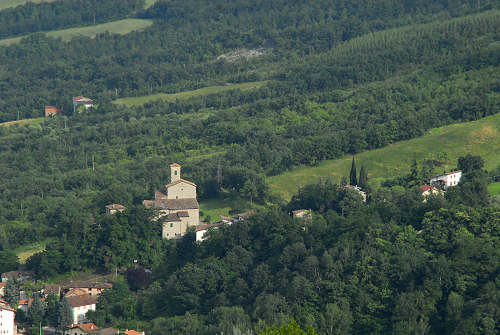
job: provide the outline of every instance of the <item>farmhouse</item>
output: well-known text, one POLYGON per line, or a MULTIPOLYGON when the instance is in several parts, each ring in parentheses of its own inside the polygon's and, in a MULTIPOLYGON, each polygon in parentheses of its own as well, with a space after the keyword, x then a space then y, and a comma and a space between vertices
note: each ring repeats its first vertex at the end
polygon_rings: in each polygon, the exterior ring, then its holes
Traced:
POLYGON ((76 96, 78 97, 73 97, 72 101, 73 103, 73 112, 77 112, 75 111, 80 108, 78 107, 82 105, 85 110, 88 110, 94 107, 94 103, 92 99, 82 96, 76 96))
POLYGON ((93 323, 87 323, 83 324, 72 324, 66 329, 65 334, 66 335, 85 335, 94 334, 99 328, 98 326, 93 323))
POLYGON ((459 170, 447 173, 446 173, 442 175, 431 178, 430 183, 431 186, 433 186, 437 187, 441 189, 446 189, 449 187, 456 186, 459 182, 461 178, 462 174, 462 170, 459 170))
POLYGON ((123 212, 126 208, 126 207, 120 204, 112 204, 105 206, 107 216, 108 215, 112 215, 118 212, 123 212))
POLYGON ((71 307, 72 315, 73 320, 71 321, 75 324, 79 324, 88 322, 86 314, 89 310, 95 311, 97 302, 93 296, 87 295, 81 295, 77 296, 66 297, 66 298, 71 307))
POLYGON ((162 237, 167 239, 180 238, 186 234, 188 227, 199 225, 199 205, 197 201, 196 186, 193 182, 185 180, 181 178, 181 166, 175 163, 170 165, 171 173, 171 182, 155 192, 155 200, 144 200, 143 205, 148 208, 154 208, 159 210, 158 220, 162 221, 162 237))
POLYGON ((57 115, 62 113, 62 109, 59 108, 54 106, 45 106, 45 117, 49 117, 57 115))
POLYGON ((64 291, 65 289, 65 294, 66 296, 67 292, 73 291, 74 296, 76 292, 85 292, 89 295, 94 296, 101 294, 103 290, 112 288, 113 285, 110 283, 102 283, 82 282, 73 282, 64 287, 64 291), (75 289, 79 289, 80 290, 75 290, 75 289))

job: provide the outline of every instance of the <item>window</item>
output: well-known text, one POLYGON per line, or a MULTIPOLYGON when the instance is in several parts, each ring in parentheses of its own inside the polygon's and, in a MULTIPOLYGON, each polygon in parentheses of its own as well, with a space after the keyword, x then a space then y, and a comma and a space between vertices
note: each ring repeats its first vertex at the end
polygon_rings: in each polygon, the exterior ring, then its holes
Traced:
POLYGON ((178 196, 176 196, 176 199, 178 199, 178 196))
POLYGON ((170 223, 170 227, 172 228, 173 227, 173 223, 170 223))
POLYGON ((174 175, 177 175, 178 173, 178 171, 176 169, 174 172, 174 175))

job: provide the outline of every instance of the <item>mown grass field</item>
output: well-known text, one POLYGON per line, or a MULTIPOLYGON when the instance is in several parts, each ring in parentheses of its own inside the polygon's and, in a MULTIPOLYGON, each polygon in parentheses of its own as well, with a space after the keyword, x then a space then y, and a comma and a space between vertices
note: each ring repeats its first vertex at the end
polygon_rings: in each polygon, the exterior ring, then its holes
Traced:
MULTIPOLYGON (((363 152, 355 156, 358 172, 362 164, 366 166, 371 184, 376 186, 384 179, 399 176, 409 172, 411 162, 415 158, 419 161, 439 153, 446 153, 447 157, 445 169, 449 170, 455 167, 458 157, 463 156, 469 153, 482 156, 485 161, 485 169, 495 168, 500 165, 500 113, 477 121, 447 126, 430 130, 427 134, 419 138, 396 143, 380 149, 363 152)), ((268 178, 268 182, 272 191, 285 199, 290 199, 300 186, 316 182, 321 178, 325 180, 330 177, 333 181, 338 182, 342 176, 349 176, 352 156, 346 156, 338 159, 321 162, 318 166, 312 167, 303 166, 280 175, 268 178)), ((494 185, 490 187, 490 192, 495 192, 500 186, 494 185)))
POLYGON ((500 182, 495 182, 497 183, 492 183, 488 185, 488 190, 491 195, 495 195, 500 196, 500 182))
MULTIPOLYGON (((73 38, 79 36, 91 37, 92 38, 101 33, 107 32, 114 34, 126 34, 131 32, 145 29, 153 24, 152 20, 142 19, 126 19, 93 26, 72 28, 60 30, 45 32, 49 37, 60 38, 64 41, 69 41, 73 38)), ((19 41, 29 35, 24 35, 18 37, 0 40, 0 46, 8 46, 19 42, 19 41)))
POLYGON ((253 82, 233 84, 210 86, 195 90, 169 94, 161 93, 138 97, 128 97, 115 100, 113 103, 128 106, 139 106, 149 102, 161 100, 172 102, 179 100, 186 100, 194 97, 210 95, 232 90, 239 89, 244 91, 247 90, 257 89, 265 85, 268 81, 260 81, 258 82, 253 82))
POLYGON ((39 124, 43 122, 45 118, 43 117, 39 118, 26 119, 11 121, 0 123, 0 126, 6 127, 11 126, 17 125, 34 124, 39 124))
POLYGON ((48 239, 46 240, 27 245, 22 246, 15 249, 14 250, 14 251, 17 255, 21 263, 25 263, 28 258, 33 255, 42 251, 46 248, 47 244, 52 240, 48 239))
MULTIPOLYGON (((0 0, 0 10, 12 7, 15 7, 19 5, 22 5, 28 2, 29 1, 33 3, 48 2, 52 2, 57 0, 0 0)), ((145 0, 147 1, 149 0, 145 0)))

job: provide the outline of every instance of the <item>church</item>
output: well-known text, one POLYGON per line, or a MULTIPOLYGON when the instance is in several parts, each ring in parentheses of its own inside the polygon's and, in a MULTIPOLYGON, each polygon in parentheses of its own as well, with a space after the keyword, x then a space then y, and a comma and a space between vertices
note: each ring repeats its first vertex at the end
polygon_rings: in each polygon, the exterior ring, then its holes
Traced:
POLYGON ((153 208, 158 209, 160 213, 158 219, 163 222, 162 231, 162 237, 168 239, 179 238, 186 234, 188 227, 199 225, 199 205, 197 201, 196 186, 193 182, 185 180, 181 178, 181 166, 175 163, 170 165, 171 173, 171 179, 169 184, 165 185, 162 189, 155 191, 155 200, 144 200, 143 205, 148 208, 153 208))

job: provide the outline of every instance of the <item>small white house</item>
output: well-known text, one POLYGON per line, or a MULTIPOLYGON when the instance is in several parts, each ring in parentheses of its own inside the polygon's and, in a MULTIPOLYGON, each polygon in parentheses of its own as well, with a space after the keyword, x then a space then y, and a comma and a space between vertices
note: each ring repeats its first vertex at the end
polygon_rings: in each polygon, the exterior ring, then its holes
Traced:
POLYGON ((450 172, 442 175, 431 178, 430 183, 431 186, 441 187, 444 189, 455 186, 459 183, 460 180, 462 175, 462 171, 461 170, 457 170, 457 171, 450 172))
POLYGON ((76 96, 78 97, 73 97, 72 101, 73 103, 73 112, 75 112, 79 105, 84 106, 85 110, 88 110, 94 107, 94 103, 92 99, 82 96, 76 96))
POLYGON ((86 313, 91 310, 95 312, 97 301, 93 296, 89 295, 81 295, 77 296, 66 297, 66 298, 70 305, 72 310, 73 320, 72 319, 73 324, 81 324, 85 323, 89 321, 87 318, 86 313))
POLYGON ((206 236, 205 236, 209 229, 219 229, 220 226, 222 226, 223 222, 219 222, 217 223, 200 225, 195 229, 196 237, 196 241, 198 242, 202 242, 204 239, 205 241, 206 236))
POLYGON ((3 300, 0 300, 0 334, 5 335, 16 335, 17 332, 14 321, 15 317, 15 310, 9 306, 7 302, 3 300))

